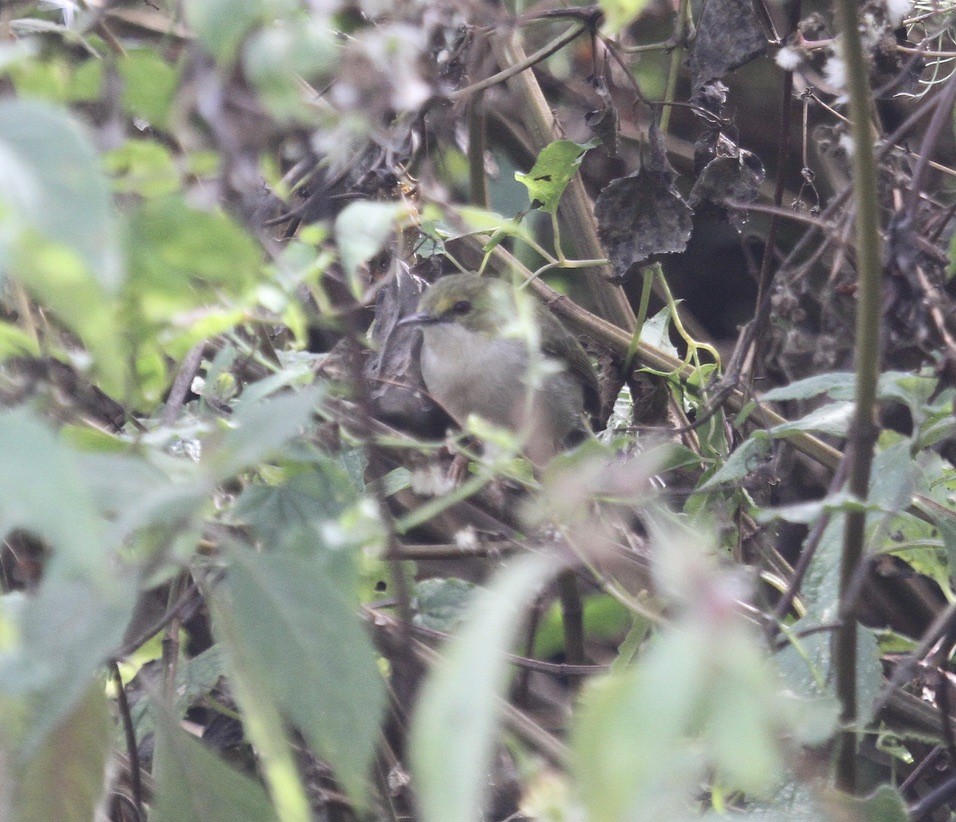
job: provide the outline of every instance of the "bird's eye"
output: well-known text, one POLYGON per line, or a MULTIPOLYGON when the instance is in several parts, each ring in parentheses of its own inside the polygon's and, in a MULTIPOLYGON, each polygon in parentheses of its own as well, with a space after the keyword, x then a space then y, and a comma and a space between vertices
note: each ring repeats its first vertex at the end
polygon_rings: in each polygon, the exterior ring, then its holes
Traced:
POLYGON ((470 302, 466 300, 462 300, 455 303, 452 308, 452 313, 459 315, 463 315, 468 313, 472 307, 470 302))

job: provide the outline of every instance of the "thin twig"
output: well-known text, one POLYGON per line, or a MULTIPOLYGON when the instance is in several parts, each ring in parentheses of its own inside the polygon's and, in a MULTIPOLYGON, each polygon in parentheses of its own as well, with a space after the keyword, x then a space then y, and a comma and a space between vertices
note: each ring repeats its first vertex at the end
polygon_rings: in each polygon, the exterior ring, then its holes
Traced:
POLYGON ((160 619, 127 643, 113 655, 112 660, 122 660, 129 656, 162 630, 174 619, 185 621, 189 619, 192 613, 190 606, 198 607, 199 601, 197 597, 198 587, 194 581, 173 606, 166 611, 160 619))
MULTIPOLYGON (((567 768, 570 758, 570 751, 564 743, 549 733, 523 712, 503 699, 496 697, 496 702, 501 712, 503 721, 509 730, 538 752, 551 763, 560 768, 567 768)), ((399 629, 397 620, 379 611, 373 612, 366 608, 364 614, 375 629, 394 635, 399 629)), ((431 666, 437 663, 441 658, 438 653, 420 641, 413 640, 410 648, 419 661, 431 666)))
POLYGON ((467 152, 469 167, 469 178, 470 200, 474 205, 487 209, 490 205, 487 177, 485 171, 486 135, 486 119, 483 104, 483 92, 477 92, 467 103, 468 144, 467 152))
POLYGON ((574 665, 584 665, 586 660, 585 651, 585 633, 583 615, 583 607, 576 574, 573 569, 566 569, 558 575, 559 598, 561 609, 565 656, 568 662, 574 665))
POLYGON ((507 81, 552 55, 571 42, 588 29, 588 24, 578 25, 571 27, 558 37, 535 52, 512 64, 505 67, 497 73, 448 95, 448 99, 455 102, 485 90, 493 86, 507 81))
MULTIPOLYGON (((812 530, 807 536, 798 559, 793 568, 793 572, 787 588, 777 605, 773 614, 775 631, 779 629, 779 625, 784 620, 801 588, 803 581, 831 519, 830 511, 824 511, 817 520, 812 530)), ((848 462, 845 458, 840 464, 832 479, 827 491, 827 497, 838 493, 845 483, 848 471, 848 462)))
MULTIPOLYGON (((757 310, 752 326, 748 349, 759 351, 769 326, 771 302, 762 298, 770 293, 773 281, 772 263, 775 257, 777 236, 781 214, 772 213, 760 269, 756 302, 757 310)), ((785 71, 781 93, 781 109, 778 133, 778 145, 773 206, 778 210, 782 205, 785 188, 785 169, 790 150, 791 128, 793 105, 793 71, 785 71)), ((786 36, 794 30, 799 19, 801 3, 796 0, 791 5, 786 36)), ((752 387, 754 372, 751 368, 747 382, 748 387, 752 387)), ((767 15, 767 11, 761 2, 756 5, 767 15)), ((744 356, 738 361, 743 363, 744 356)))
POLYGON ((926 129, 915 168, 913 172, 909 188, 909 196, 906 208, 906 224, 913 227, 922 188, 933 148, 937 143, 943 128, 951 123, 954 103, 956 99, 956 72, 948 80, 944 88, 936 100, 937 108, 926 129))
POLYGON ((117 693, 117 700, 126 743, 133 803, 140 821, 146 819, 143 803, 143 797, 142 778, 135 730, 127 697, 118 664, 115 660, 110 660, 109 666, 117 693))
MULTIPOLYGON (((609 666, 598 664, 581 664, 555 663, 534 659, 529 656, 523 656, 507 652, 506 657, 509 662, 522 669, 564 677, 585 677, 608 671, 609 666)), ((451 635, 447 633, 415 624, 412 631, 417 635, 443 641, 450 639, 451 635)))
POLYGON ((162 424, 168 426, 175 422, 180 412, 192 383, 201 363, 205 343, 197 343, 186 355, 175 378, 164 409, 162 420, 162 424))

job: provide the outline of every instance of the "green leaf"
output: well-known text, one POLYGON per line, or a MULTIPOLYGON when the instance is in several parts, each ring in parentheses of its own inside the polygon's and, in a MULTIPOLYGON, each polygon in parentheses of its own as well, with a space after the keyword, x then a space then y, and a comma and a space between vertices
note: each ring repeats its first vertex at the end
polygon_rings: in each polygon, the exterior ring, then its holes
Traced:
POLYGON ((552 559, 540 555, 525 557, 511 564, 496 576, 489 588, 476 596, 466 615, 464 628, 447 646, 445 657, 435 668, 422 689, 412 726, 410 742, 412 767, 422 816, 425 822, 466 822, 483 819, 483 795, 498 722, 497 698, 502 695, 507 683, 508 664, 505 654, 510 648, 520 624, 525 604, 532 599, 540 587, 556 570, 552 559))
POLYGON ((229 767, 197 740, 189 737, 173 719, 157 708, 161 720, 157 723, 154 773, 156 780, 156 805, 149 817, 156 822, 263 822, 276 819, 276 814, 261 786, 229 767))
POLYGON ((136 194, 144 198, 152 198, 170 195, 177 191, 180 185, 180 175, 171 152, 164 146, 154 140, 134 139, 128 141, 120 147, 104 155, 104 166, 107 172, 113 176, 112 184, 115 192, 125 194, 136 194))
POLYGON ((234 60, 238 46, 247 33, 261 20, 267 19, 273 3, 257 2, 249 2, 245 0, 191 0, 185 7, 190 26, 202 43, 221 65, 230 65, 234 60))
POLYGON ((122 99, 124 108, 134 117, 142 118, 155 127, 162 128, 167 127, 169 110, 179 81, 179 72, 168 63, 153 49, 129 49, 125 56, 117 60, 116 66, 123 82, 122 99))
MULTIPOLYGON (((526 226, 512 217, 506 217, 496 212, 474 206, 457 206, 455 212, 467 230, 464 234, 461 230, 450 229, 447 239, 452 239, 474 233, 490 234, 496 237, 503 236, 512 236, 525 241, 533 239, 532 234, 526 226)), ((485 247, 486 253, 489 248, 485 247)))
MULTIPOLYGON (((842 822, 905 822, 908 818, 904 803, 898 792, 890 785, 881 785, 871 796, 864 798, 848 796, 824 785, 795 781, 785 784, 773 799, 765 802, 747 802, 747 812, 741 817, 751 822, 812 822, 824 820, 838 820, 842 822)), ((707 822, 716 822, 727 819, 727 815, 714 813, 706 815, 707 822)))
MULTIPOLYGON (((83 277, 91 279, 107 293, 114 293, 122 283, 122 268, 108 185, 100 169, 97 155, 85 131, 78 122, 58 109, 36 100, 0 100, 0 213, 4 219, 14 218, 22 228, 29 229, 45 240, 71 250, 83 263, 83 277)), ((10 251, 1 245, 5 234, 0 234, 0 259, 10 251)))
POLYGON ((656 314, 645 321, 641 329, 641 341, 675 358, 679 358, 679 352, 670 339, 671 311, 670 306, 665 306, 656 314))
MULTIPOLYGON (((608 639, 615 642, 630 629, 632 623, 629 611, 610 595, 590 595, 582 600, 586 636, 593 640, 608 639)), ((564 648, 564 621, 559 603, 555 603, 540 621, 535 637, 534 651, 538 658, 548 659, 562 652, 564 648)))
POLYGON ((450 632, 458 628, 462 623, 467 606, 474 594, 476 587, 474 583, 456 578, 432 578, 423 580, 416 584, 413 604, 416 612, 414 618, 414 623, 434 630, 450 632))
POLYGON ((573 769, 590 821, 613 822, 624 819, 677 819, 688 795, 704 771, 705 761, 683 742, 704 689, 710 684, 701 662, 703 651, 699 636, 683 632, 656 639, 643 653, 638 667, 589 681, 582 695, 572 733, 573 769))
POLYGON ((839 600, 839 571, 843 540, 844 514, 840 513, 833 516, 825 529, 801 589, 801 597, 808 613, 797 625, 801 627, 818 624, 837 619, 837 604, 839 600))
POLYGON ((310 110, 302 104, 302 93, 299 78, 312 82, 334 66, 339 48, 330 26, 309 16, 298 19, 281 21, 257 32, 246 43, 243 50, 243 64, 246 76, 255 84, 272 113, 279 118, 301 119, 310 110))
POLYGON ((581 144, 566 140, 559 140, 551 143, 540 152, 534 165, 528 173, 516 172, 515 178, 526 186, 533 206, 552 214, 556 213, 560 199, 566 187, 578 169, 585 153, 596 144, 592 142, 581 144))
POLYGON ((6 74, 17 68, 20 64, 37 62, 29 59, 35 56, 38 51, 38 43, 32 39, 23 38, 0 44, 0 74, 6 74))
POLYGON ((241 640, 238 625, 228 597, 219 588, 209 599, 215 633, 226 652, 229 668, 229 684, 242 711, 245 735, 256 749, 260 769, 267 784, 282 822, 307 822, 311 819, 309 805, 294 757, 287 727, 267 684, 268 677, 262 666, 263 662, 252 644, 241 640))
POLYGON ((348 479, 335 464, 329 461, 310 470, 297 472, 285 482, 278 485, 257 484, 248 486, 242 491, 230 516, 230 522, 251 524, 265 545, 280 545, 283 536, 290 528, 316 526, 339 517, 354 498, 348 479))
POLYGON ((16 818, 24 820, 57 820, 61 822, 87 822, 95 817, 95 810, 103 790, 104 770, 111 739, 112 724, 102 682, 96 682, 91 685, 71 713, 57 724, 34 755, 20 767, 19 789, 16 793, 16 818))
POLYGON ((605 16, 605 23, 603 28, 609 35, 613 36, 619 33, 637 19, 647 5, 648 0, 599 0, 599 4, 605 16))
POLYGON ((54 550, 59 563, 91 578, 110 574, 110 558, 103 543, 103 524, 98 517, 89 490, 83 481, 73 453, 56 440, 54 434, 25 410, 0 412, 0 451, 3 455, 3 469, 0 473, 0 537, 15 529, 25 529, 48 543, 54 550))
POLYGON ((741 480, 752 472, 758 464, 764 461, 770 452, 771 442, 764 432, 758 431, 746 440, 734 451, 730 455, 710 478, 699 487, 698 491, 709 491, 716 490, 725 485, 732 484, 738 485, 741 480))
POLYGON ((884 686, 883 670, 878 639, 875 632, 860 625, 858 629, 857 650, 857 700, 859 707, 857 722, 861 728, 868 726, 873 719, 873 707, 884 686))
POLYGON ((18 95, 22 97, 31 97, 57 103, 90 102, 98 99, 101 93, 103 76, 103 60, 92 58, 86 59, 75 66, 66 60, 57 57, 44 60, 24 60, 10 70, 10 75, 18 95))
POLYGON ((25 726, 19 745, 20 755, 30 755, 44 743, 48 735, 79 703, 98 669, 120 642, 132 612, 135 592, 133 581, 116 573, 95 580, 71 578, 74 574, 57 564, 54 557, 47 564, 44 578, 37 593, 26 598, 17 616, 17 642, 7 651, 0 654, 0 693, 25 696, 32 718, 25 726))
MULTIPOLYGON (((237 641, 242 642, 242 654, 252 658, 256 667, 266 678, 257 684, 268 691, 287 718, 302 732, 310 744, 331 764, 338 779, 358 805, 365 805, 367 773, 378 737, 385 694, 374 651, 359 621, 354 600, 344 591, 356 586, 330 577, 302 546, 298 556, 289 553, 258 555, 242 548, 231 551, 232 566, 226 582, 230 596, 227 606, 235 619, 237 641)), ((308 538, 308 532, 300 532, 299 538, 308 538)))
POLYGON ((204 447, 202 466, 213 481, 220 481, 233 476, 246 466, 251 465, 274 453, 284 444, 299 433, 308 422, 324 396, 325 386, 317 385, 308 389, 250 403, 239 403, 236 412, 230 420, 228 429, 218 437, 211 438, 204 447))
MULTIPOLYGON (((856 375, 852 372, 830 372, 795 381, 787 385, 768 390, 762 397, 762 401, 781 401, 807 399, 824 394, 834 400, 853 400, 855 393, 856 375)), ((936 383, 933 379, 906 372, 888 371, 879 375, 877 395, 880 399, 895 399, 912 407, 918 407, 927 401, 936 383)))
POLYGON ((956 233, 950 238, 949 251, 949 265, 947 270, 948 278, 951 279, 956 272, 956 233))
POLYGON ((31 233, 22 237, 13 264, 13 272, 38 300, 82 340, 91 355, 100 386, 108 395, 121 396, 126 389, 127 353, 122 343, 116 305, 96 280, 90 276, 79 257, 68 248, 43 241, 38 235, 31 233))
POLYGON ((396 219, 406 210, 402 203, 388 203, 360 201, 349 204, 337 217, 335 221, 334 232, 342 263, 350 279, 354 279, 359 267, 373 257, 383 248, 386 241, 394 232, 396 219))
POLYGON ((867 502, 889 512, 902 512, 910 505, 915 489, 918 468, 913 459, 909 441, 903 440, 880 451, 874 459, 867 502))
POLYGON ((950 577, 956 576, 956 521, 949 517, 939 517, 936 521, 943 543, 945 552, 948 562, 950 577))
POLYGON ((833 819, 848 820, 848 822, 907 822, 910 817, 903 799, 894 787, 883 784, 870 796, 863 799, 833 792, 827 798, 826 807, 829 812, 828 816, 833 819))
POLYGON ((783 506, 767 508, 755 512, 755 519, 761 523, 768 523, 779 519, 787 522, 811 525, 825 512, 830 513, 837 511, 858 510, 876 506, 866 506, 846 490, 842 490, 818 500, 812 500, 783 506))
POLYGON ((54 550, 46 565, 44 579, 37 593, 26 599, 18 619, 19 641, 6 655, 0 655, 0 680, 10 691, 29 695, 37 719, 31 725, 28 747, 42 742, 44 735, 79 699, 99 665, 119 643, 132 610, 134 583, 117 567, 114 552, 120 541, 111 541, 95 507, 93 497, 72 451, 58 442, 52 433, 22 411, 0 413, 0 450, 4 455, 4 469, 0 474, 0 534, 19 527, 43 539, 54 550))
POLYGON ((238 296, 245 294, 257 281, 261 259, 260 247, 247 232, 223 213, 202 211, 191 207, 178 196, 146 201, 131 213, 127 228, 126 244, 131 278, 126 296, 138 307, 139 319, 154 322, 165 322, 184 312, 218 301, 223 294, 238 296))
POLYGON ((34 337, 12 324, 0 321, 0 362, 9 358, 23 356, 36 357, 40 356, 39 346, 34 337))
POLYGON ((853 395, 856 375, 851 372, 829 372, 793 382, 787 385, 771 389, 762 395, 762 400, 767 402, 774 401, 783 401, 812 398, 821 394, 827 394, 836 399, 851 399, 853 395), (838 392, 839 396, 833 396, 830 392, 838 392))
POLYGON ((198 466, 191 462, 184 462, 176 467, 176 481, 164 471, 141 457, 116 453, 87 453, 79 459, 84 481, 92 494, 98 509, 108 522, 107 540, 115 544, 122 544, 140 529, 153 526, 162 534, 170 537, 178 531, 187 530, 194 515, 208 499, 210 484, 201 477, 198 466))
POLYGON ((810 431, 846 437, 854 410, 854 402, 835 402, 820 407, 799 419, 780 424, 768 430, 772 437, 784 437, 791 433, 810 431))

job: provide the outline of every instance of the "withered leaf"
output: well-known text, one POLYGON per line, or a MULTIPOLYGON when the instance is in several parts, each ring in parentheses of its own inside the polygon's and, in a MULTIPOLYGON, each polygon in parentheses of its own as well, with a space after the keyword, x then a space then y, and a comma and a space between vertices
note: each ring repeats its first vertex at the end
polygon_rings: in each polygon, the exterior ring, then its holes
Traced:
POLYGON ((694 93, 710 80, 723 77, 726 73, 745 64, 766 51, 767 39, 749 0, 709 0, 704 5, 698 25, 696 37, 690 59, 694 93))
MULTIPOLYGON (((728 212, 723 201, 730 200, 742 203, 749 203, 756 199, 765 176, 762 164, 755 154, 738 148, 734 156, 719 156, 709 162, 698 177, 688 199, 690 205, 698 214, 702 205, 710 204, 722 213, 728 212)), ((730 221, 738 230, 742 229, 745 219, 738 210, 730 210, 729 215, 730 221)))
POLYGON ((667 162, 662 139, 656 129, 652 129, 649 138, 650 151, 641 168, 633 174, 613 181, 601 191, 595 205, 599 237, 612 265, 615 275, 622 277, 634 266, 642 264, 655 255, 683 251, 690 236, 692 225, 691 210, 674 186, 676 174, 667 162))

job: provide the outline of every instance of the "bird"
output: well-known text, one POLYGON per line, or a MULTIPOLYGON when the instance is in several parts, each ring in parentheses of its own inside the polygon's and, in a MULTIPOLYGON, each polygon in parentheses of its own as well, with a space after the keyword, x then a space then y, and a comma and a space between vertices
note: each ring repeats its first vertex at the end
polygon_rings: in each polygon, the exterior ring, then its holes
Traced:
POLYGON ((403 318, 399 324, 419 326, 422 332, 420 360, 422 378, 429 395, 463 428, 470 414, 518 434, 523 454, 539 469, 555 456, 591 436, 586 414, 596 415, 600 408, 600 388, 594 369, 580 342, 538 299, 500 279, 462 272, 440 278, 423 293, 416 312, 403 318))

